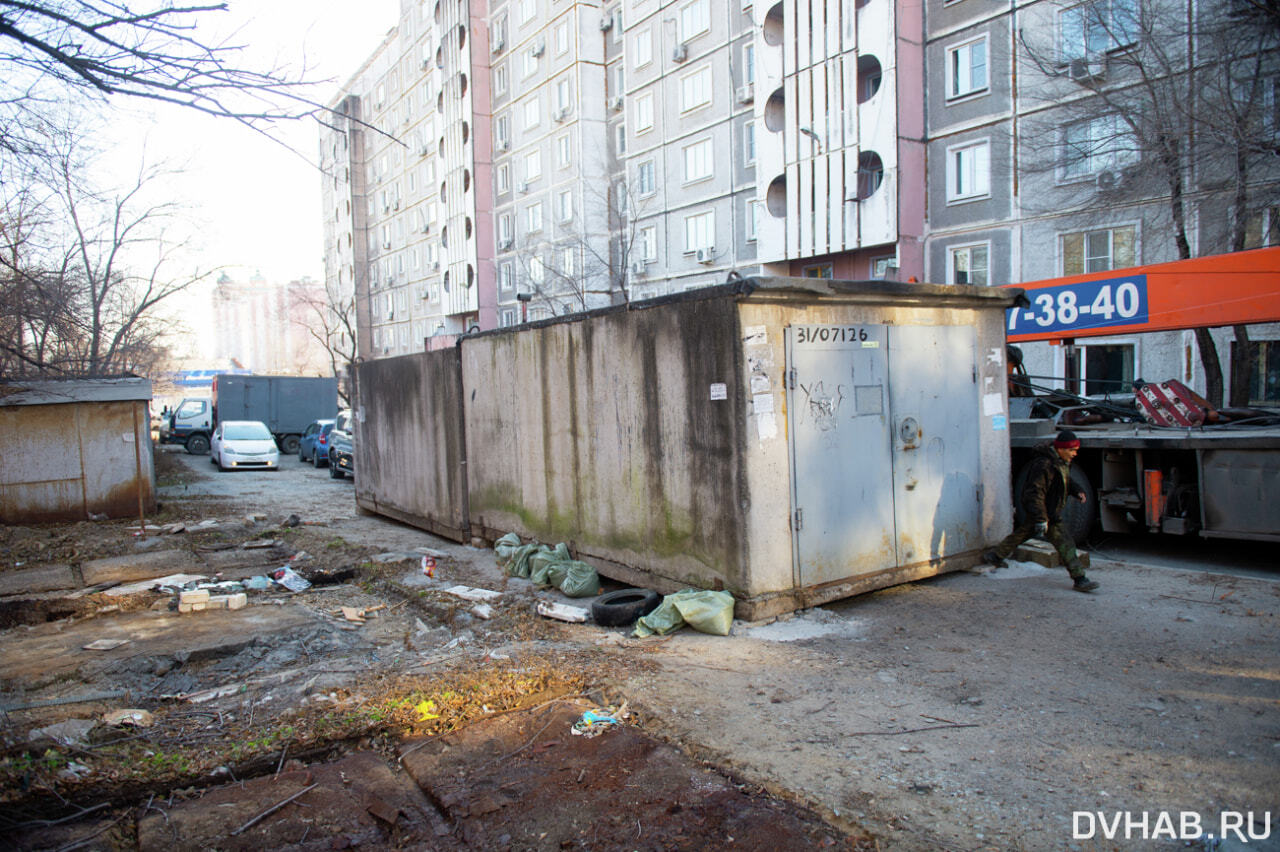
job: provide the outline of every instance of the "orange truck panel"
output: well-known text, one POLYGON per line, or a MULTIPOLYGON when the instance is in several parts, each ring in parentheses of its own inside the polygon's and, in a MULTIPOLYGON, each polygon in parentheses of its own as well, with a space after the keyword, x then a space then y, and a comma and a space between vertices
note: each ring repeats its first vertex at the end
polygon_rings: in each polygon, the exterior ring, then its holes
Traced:
POLYGON ((1280 321, 1280 246, 1247 251, 1011 285, 1025 290, 1030 308, 1012 307, 1006 314, 1006 330, 1008 342, 1055 340, 1143 332, 1280 321))

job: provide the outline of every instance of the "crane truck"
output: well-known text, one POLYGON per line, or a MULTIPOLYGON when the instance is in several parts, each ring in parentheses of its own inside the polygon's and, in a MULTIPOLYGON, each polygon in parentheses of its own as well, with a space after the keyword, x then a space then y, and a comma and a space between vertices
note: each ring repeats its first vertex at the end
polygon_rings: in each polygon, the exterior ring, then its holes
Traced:
POLYGON ((1074 430, 1082 443, 1070 476, 1088 496, 1083 505, 1069 500, 1065 522, 1073 536, 1082 540, 1096 524, 1105 532, 1136 531, 1242 539, 1280 540, 1280 412, 1274 409, 1218 410, 1174 379, 1151 384, 1135 379, 1132 395, 1080 396, 1037 383, 1019 365, 1017 344, 1044 341, 1074 348, 1075 339, 1280 321, 1280 247, 1276 247, 1018 284, 1027 300, 1006 313, 1010 361, 1009 426, 1014 494, 1020 494, 1034 447, 1065 427, 1074 430))

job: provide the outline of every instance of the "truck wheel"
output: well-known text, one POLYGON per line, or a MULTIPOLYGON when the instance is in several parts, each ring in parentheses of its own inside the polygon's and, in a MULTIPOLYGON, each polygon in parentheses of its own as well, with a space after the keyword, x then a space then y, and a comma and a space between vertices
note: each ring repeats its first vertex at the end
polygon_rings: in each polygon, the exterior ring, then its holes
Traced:
POLYGON ((300 439, 298 435, 285 435, 280 441, 280 448, 285 454, 290 455, 298 453, 300 448, 300 439))
POLYGON ((209 452, 209 441, 207 437, 201 434, 195 434, 188 437, 185 443, 185 449, 190 454, 203 454, 209 452))
MULTIPOLYGON (((1087 540, 1097 516, 1097 497, 1096 492, 1087 474, 1074 464, 1070 469, 1070 481, 1072 486, 1084 491, 1086 498, 1084 504, 1068 496, 1063 514, 1063 524, 1065 529, 1077 545, 1081 545, 1087 540)), ((1021 498, 1022 491, 1028 477, 1030 461, 1021 468, 1014 483, 1015 523, 1020 523, 1025 516, 1021 498)))

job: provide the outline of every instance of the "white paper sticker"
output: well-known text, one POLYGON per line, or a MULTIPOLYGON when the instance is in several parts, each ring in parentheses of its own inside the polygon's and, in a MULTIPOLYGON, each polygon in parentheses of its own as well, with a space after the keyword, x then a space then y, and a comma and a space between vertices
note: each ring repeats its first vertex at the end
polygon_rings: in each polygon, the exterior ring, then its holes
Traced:
POLYGON ((724 383, 712 383, 710 386, 710 399, 714 401, 719 400, 727 400, 727 385, 724 383))
POLYGON ((988 416, 1000 414, 1004 412, 1002 401, 1002 395, 999 393, 989 393, 983 395, 983 412, 984 416, 988 416))
POLYGON ((862 348, 867 348, 872 349, 879 348, 879 340, 866 340, 861 343, 862 348))
POLYGON ((771 382, 768 375, 760 374, 752 374, 750 382, 750 386, 752 394, 764 393, 771 390, 771 382))
POLYGON ((743 345, 763 345, 767 344, 767 330, 765 326, 748 326, 744 328, 743 345))
POLYGON ((756 421, 758 433, 761 440, 773 439, 777 434, 775 415, 771 413, 756 414, 756 421))
POLYGON ((132 433, 122 433, 121 437, 123 443, 134 443, 134 438, 132 433))
POLYGON ((774 412, 774 400, 771 393, 754 394, 752 398, 754 411, 757 415, 761 414, 774 412))

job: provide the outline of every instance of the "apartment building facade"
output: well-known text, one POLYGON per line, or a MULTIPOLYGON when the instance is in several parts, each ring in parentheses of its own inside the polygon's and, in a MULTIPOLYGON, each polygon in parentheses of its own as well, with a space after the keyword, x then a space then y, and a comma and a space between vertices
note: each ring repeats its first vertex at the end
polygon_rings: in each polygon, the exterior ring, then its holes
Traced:
MULTIPOLYGON (((927 277, 936 282, 1000 285, 1179 259, 1179 231, 1193 256, 1276 243, 1277 168, 1264 157, 1246 155, 1251 170, 1240 178, 1250 201, 1237 208, 1227 124, 1238 120, 1237 135, 1250 133, 1250 115, 1271 126, 1262 136, 1275 141, 1276 44, 1244 24, 1224 23, 1223 4, 1160 0, 1113 0, 1085 3, 1034 0, 1012 4, 985 0, 928 0, 926 17, 928 178, 927 277), (1231 232, 1238 219, 1245 227, 1243 244, 1234 243, 1231 232)), ((1076 346, 1025 345, 1029 371, 1066 380, 1045 383, 1084 393, 1127 392, 1136 378, 1156 381, 1175 377, 1204 391, 1205 377, 1193 331, 1081 339, 1076 346)), ((1225 372, 1233 349, 1230 329, 1212 332, 1225 372)), ((1267 341, 1280 338, 1277 326, 1257 326, 1253 335, 1267 341)))

